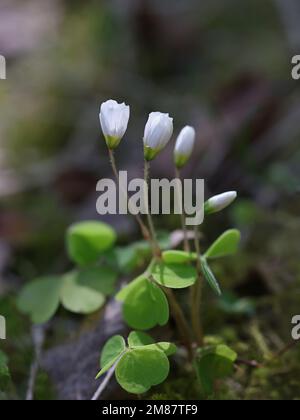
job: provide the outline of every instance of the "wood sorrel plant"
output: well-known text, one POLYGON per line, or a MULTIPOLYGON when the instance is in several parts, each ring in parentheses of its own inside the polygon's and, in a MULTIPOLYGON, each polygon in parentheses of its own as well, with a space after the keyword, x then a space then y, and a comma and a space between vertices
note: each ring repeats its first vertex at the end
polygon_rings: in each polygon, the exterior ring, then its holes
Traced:
MULTIPOLYGON (((151 336, 144 332, 158 326, 163 326, 168 323, 170 316, 174 319, 177 329, 176 341, 179 346, 186 349, 187 362, 193 365, 203 391, 207 396, 213 392, 215 380, 223 378, 231 374, 237 354, 225 345, 206 346, 201 324, 201 303, 203 287, 205 280, 217 296, 221 296, 221 288, 209 265, 212 260, 234 254, 237 250, 240 240, 240 233, 234 229, 224 232, 203 254, 200 248, 198 227, 189 233, 185 221, 185 214, 180 215, 183 238, 183 250, 173 249, 168 235, 161 236, 157 233, 149 210, 145 221, 139 214, 135 216, 143 237, 141 241, 122 247, 116 246, 117 236, 112 226, 96 221, 86 221, 74 224, 67 230, 66 241, 68 254, 75 266, 71 271, 60 275, 42 277, 24 286, 18 300, 18 308, 29 315, 35 324, 45 323, 55 314, 60 304, 69 311, 80 314, 90 314, 100 309, 105 303, 108 296, 114 295, 122 304, 122 310, 125 322, 133 329, 126 341, 119 335, 112 337, 105 345, 100 356, 100 371, 97 378, 106 373, 109 377, 114 371, 118 382, 129 393, 140 394, 163 382, 169 374, 169 357, 177 352, 175 344, 163 341, 155 343, 151 336), (175 289, 190 289, 189 314, 185 313, 177 300, 175 289), (141 274, 116 293, 117 279, 137 272, 141 274)), ((100 122, 105 138, 114 175, 118 179, 119 173, 114 154, 126 131, 131 109, 126 105, 110 100, 101 105, 100 122)), ((166 114, 156 112, 150 114, 144 131, 144 179, 149 183, 151 162, 162 151, 172 137, 174 121, 166 114)), ((174 170, 177 178, 181 178, 180 169, 187 164, 192 153, 195 139, 195 130, 191 127, 185 127, 178 136, 174 152, 174 170)), ((236 192, 228 192, 209 199, 205 204, 205 215, 211 215, 224 209, 236 199, 236 192)))
MULTIPOLYGON (((161 249, 149 208, 147 215, 147 226, 139 217, 138 221, 145 239, 149 241, 152 249, 152 257, 146 270, 130 283, 119 291, 115 298, 123 303, 123 313, 124 319, 130 327, 139 331, 131 331, 126 342, 122 336, 113 336, 102 349, 98 378, 110 369, 115 371, 117 382, 128 392, 138 394, 146 392, 153 386, 162 383, 169 375, 169 362, 168 357, 176 353, 177 348, 174 344, 166 342, 154 343, 153 339, 142 331, 148 330, 158 325, 163 326, 169 321, 169 306, 177 326, 180 341, 186 348, 189 362, 195 361, 196 370, 204 392, 208 394, 213 391, 214 381, 231 373, 237 355, 225 345, 205 348, 200 314, 203 277, 217 295, 221 296, 221 289, 209 265, 209 260, 233 254, 237 251, 241 234, 236 230, 228 230, 202 255, 200 250, 198 226, 194 228, 193 247, 191 247, 184 213, 181 217, 182 230, 184 237, 184 250, 161 249), (190 321, 177 301, 173 289, 191 288, 190 299, 190 321)), ((167 114, 154 112, 149 115, 144 134, 144 180, 148 184, 150 175, 150 162, 165 148, 173 133, 173 119, 167 114)), ((101 105, 100 119, 102 127, 112 126, 112 130, 108 133, 103 129, 114 173, 118 179, 118 172, 113 152, 115 145, 120 143, 121 137, 116 138, 115 134, 118 130, 118 125, 127 126, 128 120, 125 116, 123 122, 121 114, 125 104, 108 101, 111 107, 109 112, 103 111, 108 105, 101 105), (109 138, 115 139, 110 143, 109 138)), ((187 126, 179 133, 174 152, 175 174, 180 179, 180 169, 186 165, 193 151, 195 136, 194 128, 187 126)), ((209 215, 221 211, 231 204, 237 196, 236 192, 228 192, 212 198, 205 203, 205 214, 209 215)))

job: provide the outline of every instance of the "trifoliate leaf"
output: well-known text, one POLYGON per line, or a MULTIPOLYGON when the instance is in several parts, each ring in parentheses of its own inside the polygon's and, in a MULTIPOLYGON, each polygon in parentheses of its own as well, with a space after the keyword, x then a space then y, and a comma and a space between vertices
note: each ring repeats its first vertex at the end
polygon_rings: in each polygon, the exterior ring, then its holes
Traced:
POLYGON ((161 263, 155 265, 152 271, 152 275, 155 281, 159 284, 163 286, 176 289, 189 287, 194 284, 197 278, 197 274, 195 268, 190 265, 186 264, 167 264, 161 263))
POLYGON ((101 369, 96 378, 96 379, 106 372, 115 364, 122 354, 126 349, 126 344, 124 339, 121 335, 116 335, 109 339, 104 346, 101 354, 100 361, 100 365, 101 369))
POLYGON ((200 349, 198 350, 198 354, 196 360, 196 365, 198 377, 203 389, 205 393, 209 395, 214 392, 214 384, 217 379, 223 379, 229 376, 233 373, 234 368, 234 364, 237 358, 237 354, 231 349, 225 345, 219 345, 200 349))
POLYGON ((61 302, 64 307, 72 312, 80 314, 88 314, 96 311, 102 307, 105 302, 105 298, 103 294, 92 289, 81 285, 78 279, 77 273, 76 272, 70 273, 64 276, 64 283, 60 293, 61 298, 61 302))
POLYGON ((117 301, 124 301, 131 292, 131 291, 135 289, 139 283, 143 283, 145 279, 145 275, 141 275, 122 288, 117 294, 115 297, 117 301))
POLYGON ((144 241, 139 241, 125 247, 120 247, 115 250, 118 263, 121 271, 127 273, 131 273, 139 267, 143 266, 149 259, 151 255, 151 248, 148 242, 144 241))
POLYGON ((212 245, 205 254, 205 258, 209 259, 218 258, 235 254, 237 252, 241 237, 241 233, 237 230, 233 229, 227 231, 220 236, 212 245))
POLYGON ((155 343, 154 342, 153 338, 149 335, 143 332, 137 331, 133 331, 129 334, 128 339, 128 343, 129 347, 134 347, 143 346, 151 344, 155 343))
POLYGON ((207 259, 202 258, 201 261, 201 265, 203 274, 206 280, 214 292, 219 296, 223 295, 222 294, 222 292, 218 282, 208 264, 206 260, 207 259))
POLYGON ((95 267, 83 268, 77 272, 78 278, 77 280, 79 285, 95 290, 107 296, 113 294, 115 290, 115 285, 118 275, 116 271, 109 267, 105 266, 97 266, 95 267))
POLYGON ((96 221, 86 221, 84 222, 76 223, 69 228, 67 232, 67 247, 70 258, 76 263, 80 265, 86 265, 97 262, 101 254, 111 248, 115 242, 116 238, 116 233, 110 226, 104 223, 96 221))
POLYGON ((142 347, 144 348, 157 349, 163 351, 167 356, 171 356, 172 354, 176 353, 177 349, 177 348, 173 343, 165 342, 161 342, 155 343, 152 337, 149 335, 143 332, 132 331, 129 335, 128 338, 128 344, 130 348, 142 347))
POLYGON ((116 378, 121 387, 130 393, 137 394, 141 394, 147 392, 150 388, 163 382, 167 377, 169 373, 169 362, 167 357, 164 352, 156 349, 139 347, 137 348, 128 350, 120 360, 116 368, 116 378))
POLYGON ((167 355, 165 356, 170 356, 176 353, 177 349, 176 345, 172 344, 174 343, 164 342, 160 342, 152 344, 151 344, 144 346, 144 348, 155 349, 157 349, 164 352, 167 355))
POLYGON ((51 276, 38 279, 26 285, 23 289, 17 301, 17 305, 20 311, 29 315, 33 323, 37 324, 41 324, 46 322, 54 315, 58 308, 59 304, 60 294, 63 284, 63 279, 60 277, 51 276))
POLYGON ((124 300, 123 307, 123 312, 124 318, 129 326, 135 329, 146 330, 150 329, 157 325, 163 326, 168 322, 169 316, 169 307, 167 299, 163 291, 154 283, 145 278, 139 279, 131 287, 124 300))
POLYGON ((164 251, 162 255, 162 256, 164 263, 169 264, 182 264, 190 262, 195 260, 197 256, 193 253, 186 252, 177 250, 171 250, 169 251, 164 251))

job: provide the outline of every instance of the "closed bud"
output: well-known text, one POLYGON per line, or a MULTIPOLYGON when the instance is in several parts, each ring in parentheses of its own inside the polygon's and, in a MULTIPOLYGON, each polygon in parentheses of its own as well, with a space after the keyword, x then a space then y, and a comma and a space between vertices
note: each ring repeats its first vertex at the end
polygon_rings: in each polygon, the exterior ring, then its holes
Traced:
POLYGON ((237 197, 237 193, 236 191, 232 191, 230 192, 226 192, 222 194, 218 195, 215 196, 209 199, 205 204, 205 214, 211 214, 222 211, 224 209, 234 202, 237 197))
POLYGON ((147 161, 153 160, 161 150, 163 150, 169 141, 172 135, 173 131, 173 120, 168 114, 164 114, 159 112, 154 112, 149 115, 147 123, 145 127, 144 138, 144 156, 147 161))
POLYGON ((177 139, 174 152, 174 156, 175 164, 178 169, 182 168, 188 161, 193 151, 195 140, 196 133, 194 127, 187 126, 182 129, 177 139))
POLYGON ((125 133, 127 129, 128 124, 130 115, 130 107, 124 103, 120 104, 113 100, 109 100, 101 104, 99 117, 101 126, 107 145, 109 149, 115 149, 119 144, 125 133))

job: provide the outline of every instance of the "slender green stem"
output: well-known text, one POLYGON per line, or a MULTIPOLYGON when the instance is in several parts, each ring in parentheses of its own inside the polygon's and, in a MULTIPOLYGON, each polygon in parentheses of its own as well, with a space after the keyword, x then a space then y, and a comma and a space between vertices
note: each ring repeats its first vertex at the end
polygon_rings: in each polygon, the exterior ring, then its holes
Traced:
MULTIPOLYGON (((149 241, 151 237, 149 231, 147 227, 144 223, 141 217, 137 214, 136 213, 135 217, 140 227, 143 236, 145 240, 149 241)), ((118 184, 119 182, 119 171, 118 171, 115 159, 114 152, 112 149, 108 149, 109 151, 109 156, 112 169, 117 182, 118 184)), ((127 195, 125 191, 121 189, 122 194, 127 195)), ((127 196, 127 201, 128 201, 128 197, 127 196)))
POLYGON ((175 320, 179 333, 181 336, 184 344, 188 352, 189 360, 193 360, 193 351, 192 342, 190 336, 190 330, 182 309, 179 304, 172 290, 167 288, 163 287, 163 289, 168 298, 173 316, 175 320))
MULTIPOLYGON (((171 309, 171 311, 177 326, 179 334, 180 334, 183 342, 187 349, 190 361, 193 359, 193 353, 192 342, 190 336, 190 332, 188 324, 182 309, 177 301, 176 297, 172 290, 168 288, 162 287, 168 299, 171 309)), ((156 233, 149 206, 148 199, 147 202, 147 209, 148 221, 151 234, 153 242, 153 256, 154 260, 150 264, 151 268, 156 261, 161 259, 161 251, 158 243, 156 237, 156 233)), ((145 161, 144 178, 145 182, 149 187, 149 182, 150 166, 149 162, 145 161)), ((147 271, 149 272, 149 267, 147 271)))
POLYGON ((203 284, 203 280, 201 266, 200 257, 201 259, 201 254, 199 242, 199 233, 198 226, 195 226, 194 232, 194 236, 195 250, 197 254, 197 266, 196 264, 197 272, 197 279, 195 283, 190 290, 191 312, 191 317, 193 330, 196 341, 198 346, 202 347, 204 342, 203 335, 203 328, 201 320, 201 305, 203 284))
MULTIPOLYGON (((181 216, 181 222, 182 230, 184 237, 184 248, 185 252, 189 252, 191 251, 188 238, 188 232, 186 224, 186 216, 184 212, 183 204, 182 202, 182 197, 177 197, 178 200, 181 200, 181 202, 182 210, 180 214, 181 216)), ((181 181, 181 177, 180 170, 176 167, 175 171, 175 175, 177 179, 181 181)))
MULTIPOLYGON (((148 205, 147 212, 147 218, 150 231, 152 240, 153 248, 153 252, 156 258, 159 259, 161 258, 161 252, 160 247, 158 243, 155 229, 151 213, 150 208, 148 201, 148 196, 147 198, 147 207, 148 205)), ((148 188, 149 188, 149 180, 150 168, 150 164, 149 162, 145 160, 144 167, 144 180, 148 188)))

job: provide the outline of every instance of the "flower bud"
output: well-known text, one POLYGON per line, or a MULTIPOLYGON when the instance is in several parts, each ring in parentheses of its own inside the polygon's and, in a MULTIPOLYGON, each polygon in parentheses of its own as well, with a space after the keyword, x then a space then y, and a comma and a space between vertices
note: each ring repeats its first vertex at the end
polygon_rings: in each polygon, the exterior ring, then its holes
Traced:
POLYGON ((194 145, 196 133, 194 128, 189 126, 185 126, 182 130, 179 135, 176 142, 174 153, 175 164, 178 169, 182 168, 186 164, 190 157, 192 153, 194 145))
POLYGON ((147 123, 145 127, 144 138, 144 155, 145 159, 149 161, 154 159, 161 150, 166 146, 170 139, 172 135, 173 131, 173 119, 169 117, 169 114, 165 114, 158 112, 154 112, 149 115, 147 123))
POLYGON ((115 149, 119 144, 125 133, 126 132, 130 115, 130 107, 124 103, 120 104, 113 100, 109 100, 101 104, 100 112, 99 116, 102 129, 106 142, 109 149, 115 149))
POLYGON ((234 201, 237 197, 237 193, 236 191, 232 191, 230 192, 226 192, 222 194, 218 195, 215 196, 209 199, 205 204, 205 214, 211 214, 222 211, 224 209, 234 202, 234 201))

